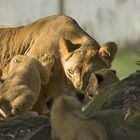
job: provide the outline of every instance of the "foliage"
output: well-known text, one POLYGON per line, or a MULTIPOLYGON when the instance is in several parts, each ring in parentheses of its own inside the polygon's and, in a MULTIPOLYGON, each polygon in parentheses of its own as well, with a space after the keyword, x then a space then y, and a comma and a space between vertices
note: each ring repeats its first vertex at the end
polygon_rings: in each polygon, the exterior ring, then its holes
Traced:
POLYGON ((137 65, 135 64, 136 60, 139 60, 138 51, 134 50, 130 50, 127 49, 123 50, 122 50, 118 52, 114 60, 113 59, 112 69, 115 69, 117 72, 117 74, 121 80, 122 79, 125 78, 132 73, 136 72, 135 71, 140 69, 139 65, 137 65))
MULTIPOLYGON (((138 60, 137 59, 136 64, 140 66, 140 60, 138 60)), ((140 49, 139 51, 139 57, 140 55, 140 49)))

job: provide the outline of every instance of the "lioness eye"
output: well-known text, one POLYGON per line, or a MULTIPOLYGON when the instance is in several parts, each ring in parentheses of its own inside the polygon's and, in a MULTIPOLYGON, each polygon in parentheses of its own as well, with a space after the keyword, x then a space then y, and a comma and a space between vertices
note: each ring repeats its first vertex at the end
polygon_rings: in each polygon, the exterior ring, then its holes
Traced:
POLYGON ((68 75, 70 76, 74 76, 75 72, 74 74, 74 70, 70 69, 68 69, 68 75))
POLYGON ((74 70, 68 69, 69 74, 74 74, 74 70))

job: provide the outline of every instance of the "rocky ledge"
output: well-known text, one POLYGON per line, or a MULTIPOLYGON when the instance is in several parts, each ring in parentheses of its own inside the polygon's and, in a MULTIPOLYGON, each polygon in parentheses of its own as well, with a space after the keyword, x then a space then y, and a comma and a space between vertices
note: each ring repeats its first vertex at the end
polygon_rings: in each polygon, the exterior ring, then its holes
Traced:
MULTIPOLYGON (((140 140, 140 73, 139 71, 135 73, 120 81, 106 87, 104 89, 100 90, 99 94, 87 105, 85 110, 84 113, 91 118, 93 118, 98 120, 102 122, 107 130, 108 135, 110 140, 140 140)), ((45 140, 50 140, 51 131, 50 123, 48 118, 43 116, 33 117, 26 116, 22 117, 16 117, 3 120, 0 120, 0 140, 42 140, 47 139, 45 140)))
POLYGON ((125 140, 123 139, 130 140, 140 140, 140 71, 137 71, 137 72, 120 81, 106 87, 99 92, 99 93, 87 106, 85 110, 85 114, 92 118, 94 118, 102 122, 106 128, 108 133, 109 137, 110 140, 125 140))

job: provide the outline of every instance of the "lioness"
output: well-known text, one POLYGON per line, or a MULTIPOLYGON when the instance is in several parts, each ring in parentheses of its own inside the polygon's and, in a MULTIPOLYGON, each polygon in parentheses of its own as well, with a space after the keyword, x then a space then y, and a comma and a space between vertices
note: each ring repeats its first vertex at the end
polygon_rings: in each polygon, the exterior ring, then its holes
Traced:
POLYGON ((84 100, 83 95, 78 95, 82 93, 75 93, 76 97, 74 96, 62 95, 56 99, 52 98, 47 99, 46 103, 49 108, 51 113, 51 117, 52 135, 52 139, 55 140, 108 140, 107 135, 105 129, 101 123, 96 120, 92 119, 88 119, 83 113, 81 110, 82 104, 79 102, 84 100))
POLYGON ((34 58, 28 56, 22 55, 15 55, 10 62, 9 67, 9 75, 4 83, 3 82, 0 88, 0 112, 3 117, 8 117, 12 115, 19 115, 28 113, 32 108, 38 99, 39 93, 40 93, 41 83, 48 82, 50 77, 49 78, 50 74, 54 61, 54 59, 47 56, 46 61, 47 60, 45 64, 48 66, 48 70, 46 71, 42 65, 39 61, 34 58), (48 76, 47 77, 47 73, 45 72, 48 72, 48 76))
POLYGON ((56 96, 64 89, 61 87, 70 88, 74 85, 77 89, 85 91, 91 73, 102 68, 108 68, 111 66, 112 58, 116 55, 117 46, 115 43, 109 42, 105 46, 100 52, 100 45, 89 35, 81 28, 75 20, 70 17, 61 15, 59 16, 51 16, 44 18, 38 20, 32 23, 25 26, 13 27, 8 27, 0 28, 0 67, 3 71, 3 74, 6 75, 9 67, 6 67, 10 61, 14 56, 18 54, 23 55, 27 55, 38 59, 42 64, 43 62, 42 58, 48 53, 55 56, 55 61, 54 66, 52 70, 53 75, 50 80, 49 83, 44 86, 42 85, 41 89, 41 93, 39 97, 37 102, 34 107, 34 110, 38 111, 38 113, 43 114, 43 110, 45 109, 44 99, 49 95, 56 96), (108 45, 110 47, 114 49, 108 49, 108 45))

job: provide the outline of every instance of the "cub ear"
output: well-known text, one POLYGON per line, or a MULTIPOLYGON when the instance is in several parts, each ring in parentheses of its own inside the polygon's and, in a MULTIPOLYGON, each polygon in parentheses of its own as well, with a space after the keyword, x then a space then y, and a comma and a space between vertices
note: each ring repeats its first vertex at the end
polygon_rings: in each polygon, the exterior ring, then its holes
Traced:
POLYGON ((76 93, 76 97, 82 104, 84 102, 85 94, 84 93, 79 91, 79 92, 76 93))
POLYGON ((53 106, 54 98, 50 96, 51 97, 48 97, 45 101, 46 105, 49 110, 51 110, 52 106, 53 106))
POLYGON ((111 62, 112 62, 117 52, 117 48, 118 48, 117 44, 114 42, 108 42, 104 44, 103 44, 100 49, 99 52, 100 56, 104 59, 105 59, 105 60, 111 67, 111 62))
POLYGON ((117 75, 116 70, 112 70, 111 68, 112 73, 116 75, 117 75))
POLYGON ((66 39, 65 40, 62 36, 59 40, 59 42, 60 50, 61 54, 65 54, 70 53, 79 48, 80 46, 80 44, 73 44, 70 40, 66 39))
POLYGON ((98 84, 99 84, 104 80, 102 76, 103 75, 101 75, 97 73, 95 73, 96 79, 97 77, 98 84))

